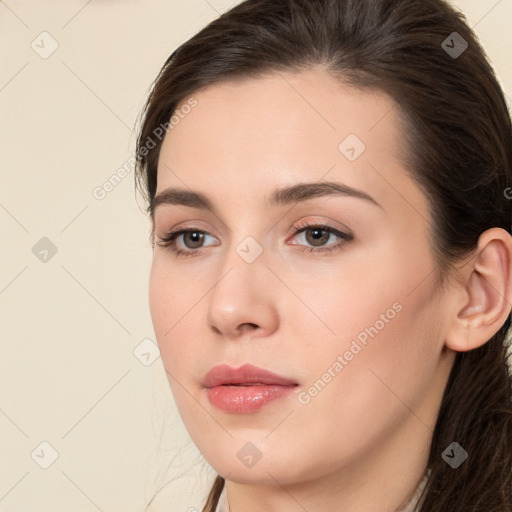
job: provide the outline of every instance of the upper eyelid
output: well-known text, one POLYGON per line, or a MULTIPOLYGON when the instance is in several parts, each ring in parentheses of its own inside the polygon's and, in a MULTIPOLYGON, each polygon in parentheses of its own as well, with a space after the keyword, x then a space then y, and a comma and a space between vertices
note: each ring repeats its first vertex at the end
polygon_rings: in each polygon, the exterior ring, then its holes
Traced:
MULTIPOLYGON (((300 220, 292 223, 289 229, 291 233, 314 227, 326 227, 330 229, 339 231, 348 235, 352 235, 352 230, 347 226, 340 222, 333 219, 327 220, 304 220, 300 220), (330 225, 332 223, 339 225, 330 225)), ((171 232, 177 232, 183 230, 195 230, 203 232, 212 236, 214 236, 208 229, 200 227, 199 225, 194 225, 194 221, 190 221, 192 225, 185 224, 176 228, 165 229, 167 228, 157 229, 155 224, 154 232, 161 231, 165 235, 171 232)), ((275 227, 275 224, 269 231, 273 231, 275 227)), ((231 233, 233 231, 228 228, 231 233)), ((202 221, 198 221, 199 224, 202 221)), ((161 223, 165 225, 165 222, 161 223)))
MULTIPOLYGON (((334 235, 343 240, 352 239, 354 236, 349 229, 334 227, 325 222, 305 221, 303 225, 294 225, 291 233, 287 236, 295 237, 309 229, 320 228, 334 235)), ((161 239, 166 238, 172 235, 175 244, 178 238, 189 232, 199 232, 218 240, 217 237, 206 230, 197 226, 185 226, 171 229, 163 233, 161 239)), ((211 244, 215 246, 219 244, 211 244)), ((299 244, 291 244, 294 245, 301 245, 299 244)))

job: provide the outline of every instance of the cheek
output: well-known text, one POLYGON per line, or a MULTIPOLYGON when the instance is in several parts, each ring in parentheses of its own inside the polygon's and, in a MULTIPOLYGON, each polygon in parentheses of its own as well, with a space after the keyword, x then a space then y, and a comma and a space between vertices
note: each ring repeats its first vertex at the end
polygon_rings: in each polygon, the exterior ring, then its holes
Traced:
POLYGON ((159 263, 155 255, 152 263, 149 282, 149 304, 152 321, 158 343, 161 344, 165 333, 168 329, 172 327, 172 319, 169 315, 171 305, 176 303, 176 295, 177 291, 174 286, 169 286, 169 282, 167 274, 159 263))
POLYGON ((167 336, 179 329, 183 321, 189 320, 188 316, 199 303, 206 292, 205 288, 198 279, 194 278, 194 273, 183 269, 179 264, 175 264, 170 257, 161 252, 154 256, 151 268, 149 283, 149 305, 155 328, 160 334, 172 330, 167 336))
POLYGON ((198 314, 193 308, 198 308, 202 294, 199 286, 195 287, 186 284, 182 277, 167 263, 162 258, 155 256, 152 264, 149 282, 149 304, 152 321, 157 341, 165 368, 167 372, 177 376, 179 368, 193 368, 193 352, 190 345, 182 335, 184 329, 198 324, 198 322, 190 322, 190 315, 198 314), (182 344, 178 341, 182 339, 182 344))
POLYGON ((290 315, 302 319, 296 335, 303 341, 301 359, 308 362, 307 386, 318 382, 320 389, 326 381, 330 392, 322 392, 323 398, 313 399, 328 406, 352 410, 355 419, 380 410, 386 415, 381 405, 403 408, 396 396, 415 402, 426 388, 436 369, 442 341, 437 322, 441 313, 435 292, 429 252, 425 249, 414 259, 403 257, 397 252, 372 264, 370 258, 356 266, 349 264, 350 272, 342 268, 320 287, 312 288, 303 283, 301 298, 318 316, 300 314, 296 311, 290 315))
POLYGON ((423 294, 410 294, 389 293, 374 295, 367 293, 364 304, 354 304, 354 300, 344 300, 338 323, 331 321, 338 336, 330 343, 315 343, 301 357, 308 362, 310 373, 304 381, 306 394, 302 395, 303 401, 296 408, 295 425, 291 416, 288 425, 289 432, 307 430, 312 453, 317 453, 323 461, 330 460, 332 464, 347 464, 361 457, 363 453, 379 446, 413 413, 421 419, 413 418, 416 428, 424 429, 431 415, 422 408, 423 400, 428 393, 437 368, 436 346, 438 333, 433 319, 437 309, 434 304, 424 304, 429 292, 423 289, 423 294), (326 447, 324 439, 337 440, 326 447), (401 308, 395 304, 398 296, 401 308), (380 319, 381 313, 389 322, 380 319), (317 421, 323 417, 327 421, 317 421))

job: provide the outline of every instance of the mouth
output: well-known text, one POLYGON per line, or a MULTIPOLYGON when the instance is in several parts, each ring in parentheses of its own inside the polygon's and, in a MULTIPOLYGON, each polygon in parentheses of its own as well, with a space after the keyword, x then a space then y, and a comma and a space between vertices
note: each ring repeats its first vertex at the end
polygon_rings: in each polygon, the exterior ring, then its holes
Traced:
POLYGON ((226 413, 239 414, 254 413, 266 405, 279 399, 285 398, 291 394, 299 384, 292 380, 269 371, 248 364, 236 369, 232 368, 227 365, 219 365, 211 369, 202 381, 202 385, 206 390, 210 404, 226 413))
POLYGON ((223 385, 232 386, 247 386, 268 385, 291 386, 299 385, 298 383, 292 380, 264 369, 248 364, 246 364, 238 368, 232 368, 226 364, 222 364, 214 367, 208 372, 202 382, 203 387, 210 388, 223 385))
POLYGON ((260 383, 239 383, 237 384, 233 383, 230 383, 226 384, 220 384, 223 386, 253 386, 264 385, 266 384, 260 383))

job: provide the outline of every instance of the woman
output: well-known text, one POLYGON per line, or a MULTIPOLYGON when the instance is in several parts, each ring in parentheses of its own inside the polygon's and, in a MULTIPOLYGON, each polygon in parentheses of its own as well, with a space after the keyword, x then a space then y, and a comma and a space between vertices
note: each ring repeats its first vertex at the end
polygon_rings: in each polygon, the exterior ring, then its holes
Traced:
POLYGON ((211 23, 173 53, 160 72, 146 104, 138 138, 137 182, 148 201, 154 251, 149 293, 151 315, 166 372, 179 412, 194 443, 218 475, 202 511, 335 511, 512 512, 512 388, 506 353, 512 294, 511 204, 506 192, 511 183, 512 151, 511 122, 501 89, 481 47, 463 17, 443 0, 246 0, 211 23))

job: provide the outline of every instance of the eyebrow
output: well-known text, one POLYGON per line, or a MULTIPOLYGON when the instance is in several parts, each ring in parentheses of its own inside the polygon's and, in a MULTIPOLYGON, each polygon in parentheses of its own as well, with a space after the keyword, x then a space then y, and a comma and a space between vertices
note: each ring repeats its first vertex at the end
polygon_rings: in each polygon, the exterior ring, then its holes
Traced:
MULTIPOLYGON (((362 191, 340 183, 332 182, 315 182, 311 183, 303 183, 275 190, 266 200, 267 206, 273 207, 296 203, 319 197, 338 196, 342 196, 353 197, 364 200, 381 208, 382 207, 373 197, 362 191)), ((198 192, 176 188, 167 188, 155 196, 152 200, 148 209, 152 218, 155 211, 158 206, 163 204, 178 205, 207 210, 217 215, 215 208, 209 198, 203 194, 198 192)))

